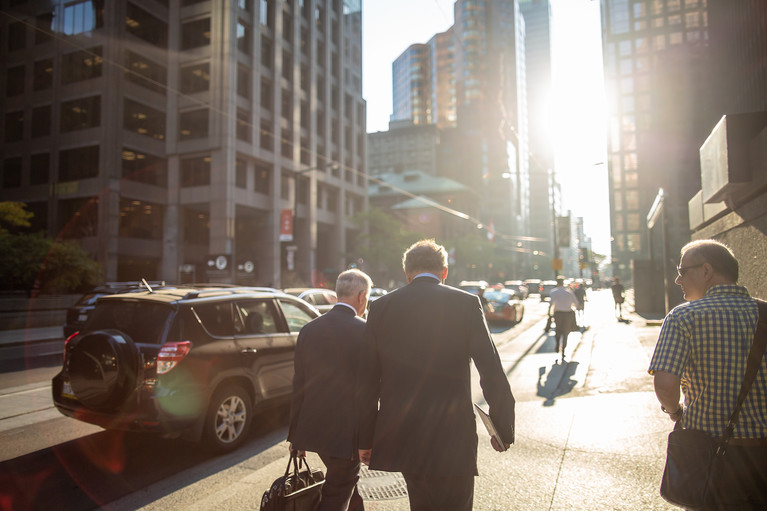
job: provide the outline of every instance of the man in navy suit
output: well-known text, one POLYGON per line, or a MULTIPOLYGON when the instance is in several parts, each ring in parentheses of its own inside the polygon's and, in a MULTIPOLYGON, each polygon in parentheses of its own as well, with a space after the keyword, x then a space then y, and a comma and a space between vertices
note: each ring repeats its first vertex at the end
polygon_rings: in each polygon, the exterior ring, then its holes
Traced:
POLYGON ((447 252, 432 240, 422 240, 409 248, 402 259, 408 285, 371 302, 364 338, 358 395, 360 460, 372 469, 402 472, 407 484, 411 511, 468 511, 473 507, 474 477, 477 473, 477 445, 476 422, 472 403, 470 366, 472 359, 480 376, 480 384, 492 418, 505 446, 490 440, 496 451, 502 451, 514 441, 514 398, 486 323, 478 296, 442 284, 447 275, 447 252))
POLYGON ((365 321, 362 317, 366 309, 372 283, 370 278, 364 272, 354 269, 340 273, 336 285, 338 303, 328 312, 305 325, 299 333, 295 354, 295 368, 288 440, 291 444, 291 450, 296 449, 302 457, 307 450, 318 453, 327 470, 319 511, 365 510, 362 499, 357 490, 360 466, 357 449, 357 435, 354 391, 365 321))

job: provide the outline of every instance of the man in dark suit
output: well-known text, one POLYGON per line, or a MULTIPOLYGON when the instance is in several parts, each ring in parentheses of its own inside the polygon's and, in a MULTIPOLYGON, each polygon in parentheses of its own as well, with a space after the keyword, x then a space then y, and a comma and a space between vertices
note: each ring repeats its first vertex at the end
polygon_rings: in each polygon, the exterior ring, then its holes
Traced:
POLYGON ((338 303, 328 312, 304 326, 299 333, 295 354, 295 370, 288 440, 302 457, 307 450, 318 453, 327 470, 319 511, 360 511, 365 508, 356 486, 359 476, 360 465, 357 449, 357 436, 354 392, 365 320, 361 318, 366 309, 372 283, 364 271, 348 270, 339 275, 336 285, 338 303))
POLYGON ((472 403, 470 364, 473 359, 480 376, 480 384, 492 418, 505 445, 490 441, 497 451, 505 450, 514 440, 514 398, 486 323, 478 296, 442 284, 447 275, 447 252, 432 240, 422 240, 409 248, 402 259, 408 285, 372 302, 365 331, 358 395, 360 418, 360 460, 374 469, 402 472, 407 484, 411 510, 470 511, 473 505, 474 477, 477 473, 477 445, 476 422, 472 403))

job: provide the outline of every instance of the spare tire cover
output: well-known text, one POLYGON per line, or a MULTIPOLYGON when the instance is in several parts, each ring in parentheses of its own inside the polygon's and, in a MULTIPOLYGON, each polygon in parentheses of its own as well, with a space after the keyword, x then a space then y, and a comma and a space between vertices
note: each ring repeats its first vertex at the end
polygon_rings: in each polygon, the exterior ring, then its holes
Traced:
POLYGON ((75 344, 70 348, 68 368, 69 379, 74 394, 81 403, 90 408, 103 410, 119 407, 136 383, 138 354, 135 344, 129 336, 117 330, 103 330, 89 333, 74 340, 75 344))

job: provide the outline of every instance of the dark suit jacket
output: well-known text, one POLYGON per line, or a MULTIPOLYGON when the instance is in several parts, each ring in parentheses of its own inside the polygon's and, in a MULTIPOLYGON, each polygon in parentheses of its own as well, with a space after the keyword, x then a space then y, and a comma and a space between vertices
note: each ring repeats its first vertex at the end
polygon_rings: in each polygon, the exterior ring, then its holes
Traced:
POLYGON ((336 305, 333 309, 304 326, 299 333, 295 354, 295 369, 288 439, 298 449, 315 452, 322 455, 346 459, 357 459, 354 388, 365 321, 346 306, 336 305))
POLYGON ((419 277, 406 286, 372 302, 365 331, 358 397, 360 416, 360 449, 372 448, 371 468, 430 476, 463 476, 476 473, 477 439, 475 418, 471 395, 470 362, 472 358, 481 378, 481 386, 492 417, 503 439, 508 443, 513 442, 514 398, 489 331, 477 296, 442 284, 430 277, 419 277))

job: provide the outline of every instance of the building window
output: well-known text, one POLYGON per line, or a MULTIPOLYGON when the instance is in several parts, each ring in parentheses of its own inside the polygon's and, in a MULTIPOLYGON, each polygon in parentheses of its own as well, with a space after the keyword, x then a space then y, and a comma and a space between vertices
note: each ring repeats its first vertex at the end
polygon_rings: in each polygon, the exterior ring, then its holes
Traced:
POLYGON ((25 69, 24 65, 12 67, 7 69, 6 82, 6 96, 14 96, 22 94, 24 91, 25 69))
POLYGON ((237 80, 237 94, 242 97, 249 99, 251 98, 251 72, 249 68, 238 63, 237 80))
POLYGON ((66 54, 62 56, 62 72, 61 81, 63 85, 99 77, 102 75, 102 47, 95 47, 89 49, 66 54))
POLYGON ((237 188, 246 189, 247 187, 247 165, 245 161, 241 159, 236 159, 235 166, 235 184, 237 188))
POLYGON ((243 110, 237 109, 237 119, 236 134, 237 138, 246 142, 251 143, 251 117, 250 112, 243 110))
POLYGON ((121 197, 119 203, 119 219, 118 236, 122 238, 133 238, 157 240, 162 239, 164 215, 164 208, 160 205, 133 199, 128 199, 121 197))
POLYGON ((89 237, 93 237, 97 235, 98 231, 98 197, 82 198, 67 199, 59 201, 57 207, 57 216, 59 223, 57 229, 65 239, 89 237))
POLYGON ((185 50, 209 45, 211 40, 210 17, 183 23, 181 27, 181 49, 185 50))
POLYGON ((265 26, 269 27, 270 29, 274 29, 274 23, 275 17, 274 6, 275 0, 260 0, 260 10, 259 15, 260 23, 265 26))
POLYGON ((287 80, 292 80, 293 74, 293 66, 292 55, 288 50, 283 50, 282 55, 282 76, 287 80))
POLYGON ((281 98, 281 113, 282 117, 290 123, 293 121, 293 112, 292 95, 290 91, 286 89, 282 89, 281 98))
POLYGON ((181 187, 204 186, 210 185, 211 161, 211 157, 206 155, 198 157, 182 159, 180 163, 181 183, 181 187))
POLYGON ((142 104, 125 98, 124 103, 124 129, 159 140, 165 140, 165 127, 166 118, 164 113, 142 104))
POLYGON ((50 153, 41 153, 39 154, 32 154, 30 161, 30 185, 38 185, 47 184, 50 179, 50 153))
POLYGON ((209 119, 208 109, 198 109, 179 113, 179 140, 187 140, 191 139, 204 138, 208 136, 208 117, 209 119))
POLYGON ((267 68, 272 69, 273 55, 273 44, 271 40, 266 36, 262 36, 261 41, 261 64, 267 68))
POLYGON ((33 138, 47 136, 51 134, 51 112, 52 110, 50 105, 43 106, 32 108, 31 129, 33 138))
POLYGON ((45 43, 52 40, 53 16, 52 11, 38 16, 35 19, 36 28, 35 33, 35 44, 37 45, 45 43))
POLYGON ((163 158, 158 157, 145 153, 141 151, 128 148, 123 148, 122 153, 122 177, 129 180, 160 187, 167 188, 167 160, 163 158))
POLYGON ((33 74, 33 90, 36 91, 44 90, 53 86, 53 59, 43 59, 34 63, 33 74))
POLYGON ((21 186, 22 166, 22 157, 16 157, 14 158, 9 158, 4 161, 4 164, 2 176, 2 188, 17 188, 21 186))
POLYGON ((5 141, 10 142, 21 141, 23 138, 24 114, 23 110, 14 112, 7 113, 5 117, 5 141))
POLYGON ((210 64, 205 62, 180 68, 180 88, 182 93, 192 93, 208 91, 210 79, 210 64))
POLYGON ((63 14, 63 19, 64 33, 67 35, 73 35, 92 31, 103 26, 103 2, 95 2, 91 0, 84 0, 86 1, 75 2, 64 7, 63 14))
POLYGON ((244 23, 238 20, 236 29, 237 31, 236 38, 237 48, 242 52, 250 56, 251 52, 252 31, 250 27, 244 23))
POLYGON ((189 208, 184 208, 183 215, 183 235, 185 243, 207 246, 209 243, 209 233, 210 225, 209 214, 205 211, 199 211, 189 208))
POLYGON ((91 128, 100 126, 100 96, 92 96, 68 101, 61 103, 61 113, 60 132, 66 132, 91 128))
MULTIPOLYGON (((167 71, 165 67, 150 60, 139 54, 126 50, 125 55, 125 78, 129 81, 150 90, 163 95, 166 95, 167 71)), ((182 76, 181 85, 185 83, 182 76)))
POLYGON ((161 48, 167 48, 168 44, 168 26, 165 22, 131 3, 128 2, 126 16, 126 31, 151 44, 161 48))
POLYGON ((64 182, 91 178, 99 176, 99 146, 84 147, 59 151, 59 164, 58 181, 64 182))
POLYGON ((261 119, 260 124, 260 147, 273 152, 274 137, 272 124, 269 120, 261 119))
POLYGON ((283 38, 288 44, 292 44, 293 32, 293 19, 291 15, 287 12, 283 12, 283 38))
POLYGON ((256 192, 266 195, 270 195, 271 183, 271 167, 268 163, 256 162, 255 165, 255 181, 254 188, 256 192))
POLYGON ((8 51, 14 51, 24 49, 26 46, 26 25, 21 22, 8 23, 8 51))
POLYGON ((281 138, 281 155, 285 158, 292 159, 293 155, 293 135, 292 131, 288 130, 283 130, 281 138))
POLYGON ((267 110, 272 110, 272 82, 266 78, 262 78, 261 82, 260 99, 260 106, 267 110))

